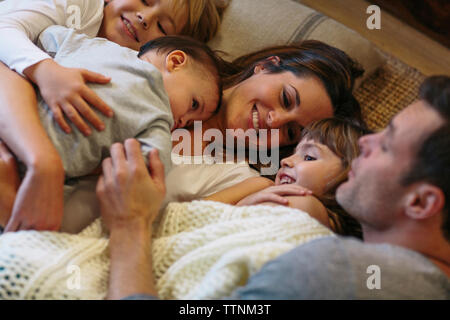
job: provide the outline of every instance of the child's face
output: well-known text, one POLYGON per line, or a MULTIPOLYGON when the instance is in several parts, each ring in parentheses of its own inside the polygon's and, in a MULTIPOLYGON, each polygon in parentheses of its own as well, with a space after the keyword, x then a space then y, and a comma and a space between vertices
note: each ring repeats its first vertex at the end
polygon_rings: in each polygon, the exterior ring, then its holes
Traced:
POLYGON ((188 14, 188 7, 179 5, 180 1, 170 0, 107 0, 107 4, 104 9, 104 15, 102 24, 99 35, 122 46, 137 50, 147 42, 156 38, 167 35, 174 35, 179 34, 187 22, 188 14))
POLYGON ((297 146, 294 154, 289 157, 285 158, 281 161, 282 168, 278 171, 275 182, 276 185, 287 184, 296 184, 312 190, 315 195, 319 196, 324 194, 329 183, 341 173, 343 169, 341 159, 337 156, 326 146, 309 139, 307 141, 304 137, 297 146))
POLYGON ((195 120, 199 120, 204 121, 209 119, 217 109, 219 100, 219 90, 214 77, 207 71, 188 67, 175 72, 167 73, 163 74, 164 85, 169 97, 175 125, 173 129, 186 127, 190 127, 195 120))

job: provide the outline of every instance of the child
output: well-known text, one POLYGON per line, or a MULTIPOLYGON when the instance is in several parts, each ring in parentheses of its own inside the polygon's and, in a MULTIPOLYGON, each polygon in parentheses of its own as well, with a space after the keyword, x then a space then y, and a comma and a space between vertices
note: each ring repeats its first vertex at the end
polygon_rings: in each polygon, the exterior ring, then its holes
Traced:
POLYGON ((85 110, 87 101, 106 115, 112 115, 112 111, 83 82, 107 83, 109 79, 101 75, 83 70, 70 70, 59 65, 47 54, 35 46, 39 35, 47 26, 58 25, 72 28, 91 37, 99 36, 126 47, 136 50, 149 41, 162 36, 179 34, 191 36, 205 42, 216 33, 220 21, 219 14, 220 6, 225 7, 226 1, 216 7, 215 0, 162 0, 158 1, 147 0, 6 0, 0 4, 0 61, 27 78, 38 86, 43 98, 54 112, 56 120, 67 133, 70 129, 60 112, 65 113, 71 121, 75 122, 78 129, 88 135, 90 131, 85 123, 78 115, 79 112, 99 130, 103 128, 101 120, 93 113, 85 110))
POLYGON ((359 154, 358 139, 363 135, 367 134, 368 130, 363 128, 348 121, 337 118, 331 118, 315 122, 303 129, 301 139, 293 154, 281 161, 281 167, 278 172, 274 183, 265 178, 260 177, 248 179, 234 186, 217 193, 205 199, 244 206, 258 204, 285 205, 305 211, 320 222, 334 231, 341 234, 362 237, 359 225, 355 220, 346 214, 336 201, 335 193, 338 186, 346 180, 351 167, 351 163, 359 154))
MULTIPOLYGON (((53 26, 46 29, 40 36, 40 45, 48 52, 55 55, 54 60, 62 65, 73 68, 86 66, 93 70, 113 74, 113 81, 105 86, 91 86, 100 97, 114 106, 116 116, 105 120, 107 124, 103 132, 94 132, 88 139, 77 131, 69 135, 64 134, 52 118, 52 114, 43 100, 39 101, 39 115, 42 123, 61 158, 66 178, 75 178, 88 175, 97 169, 108 154, 109 147, 115 142, 121 142, 130 137, 136 137, 141 143, 144 155, 154 148, 158 149, 167 171, 170 167, 171 137, 171 128, 188 126, 195 120, 206 120, 214 113, 220 102, 221 88, 218 70, 219 58, 204 44, 189 38, 172 36, 162 37, 152 41, 142 47, 138 58, 136 52, 101 38, 89 38, 74 31, 60 26, 53 26)), ((65 194, 73 190, 73 181, 66 181, 65 194)), ((17 125, 13 121, 9 126, 17 125)))

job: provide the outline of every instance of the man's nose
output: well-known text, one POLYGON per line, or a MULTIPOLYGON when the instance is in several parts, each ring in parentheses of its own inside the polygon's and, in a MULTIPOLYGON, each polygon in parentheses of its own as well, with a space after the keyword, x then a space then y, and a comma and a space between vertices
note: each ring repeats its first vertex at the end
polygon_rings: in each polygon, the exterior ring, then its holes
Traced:
POLYGON ((377 140, 379 134, 368 134, 370 135, 361 136, 363 137, 359 138, 358 144, 360 149, 360 153, 365 157, 369 156, 377 140))

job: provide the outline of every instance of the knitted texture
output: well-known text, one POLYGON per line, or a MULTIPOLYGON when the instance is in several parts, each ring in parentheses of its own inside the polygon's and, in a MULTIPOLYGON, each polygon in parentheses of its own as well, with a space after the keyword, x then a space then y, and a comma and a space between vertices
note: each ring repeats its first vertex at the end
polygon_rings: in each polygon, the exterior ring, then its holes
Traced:
MULTIPOLYGON (((158 226, 154 226, 154 237, 152 249, 155 281, 159 296, 164 299, 214 299, 224 297, 243 284, 268 261, 293 248, 312 239, 333 234, 328 229, 305 213, 291 208, 263 206, 236 207, 212 201, 195 201, 190 203, 172 203, 168 205, 158 226)), ((50 232, 25 231, 0 235, 0 299, 102 299, 106 297, 108 284, 109 258, 108 241, 100 220, 96 221, 78 235, 50 232)))

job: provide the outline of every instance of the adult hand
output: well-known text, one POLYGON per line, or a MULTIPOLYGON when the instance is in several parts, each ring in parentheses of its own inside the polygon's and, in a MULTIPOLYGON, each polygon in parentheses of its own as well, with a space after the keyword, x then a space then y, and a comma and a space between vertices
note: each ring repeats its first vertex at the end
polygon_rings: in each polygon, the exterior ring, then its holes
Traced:
POLYGON ((100 131, 104 129, 104 124, 88 104, 90 104, 107 116, 111 117, 113 113, 109 106, 92 90, 86 85, 86 82, 104 84, 108 83, 111 79, 99 74, 83 69, 67 68, 60 65, 51 59, 46 59, 24 70, 24 74, 35 83, 38 85, 41 95, 46 102, 53 113, 54 119, 65 133, 70 133, 71 129, 64 117, 64 113, 85 136, 91 135, 91 130, 83 118, 92 124, 96 129, 100 131))
POLYGON ((24 178, 17 193, 11 217, 5 229, 5 232, 23 230, 49 230, 54 231, 59 230, 62 222, 63 212, 63 197, 64 171, 61 160, 59 157, 54 158, 50 156, 46 160, 47 162, 38 164, 34 167, 28 167, 24 178))
POLYGON ((101 215, 107 228, 111 230, 118 226, 122 226, 125 224, 131 224, 137 221, 145 223, 149 225, 153 222, 157 215, 165 195, 166 190, 165 186, 164 167, 160 160, 156 149, 151 151, 149 155, 149 172, 147 169, 143 158, 141 154, 140 145, 138 141, 134 139, 127 139, 123 145, 118 143, 114 144, 111 148, 111 157, 104 160, 102 164, 103 174, 100 178, 97 185, 97 196, 100 202, 101 215))
POLYGON ((308 189, 298 185, 290 184, 285 184, 269 187, 261 191, 246 197, 237 203, 237 206, 243 206, 254 205, 266 202, 270 202, 277 203, 281 205, 288 205, 289 201, 283 196, 307 196, 312 195, 312 191, 308 189))

